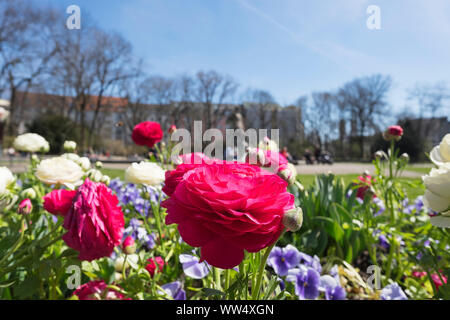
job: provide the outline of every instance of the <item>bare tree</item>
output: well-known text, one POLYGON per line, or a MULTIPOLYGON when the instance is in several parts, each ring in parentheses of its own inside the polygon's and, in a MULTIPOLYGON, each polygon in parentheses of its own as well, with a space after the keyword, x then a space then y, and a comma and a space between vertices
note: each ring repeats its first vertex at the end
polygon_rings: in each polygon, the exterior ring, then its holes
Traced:
POLYGON ((412 89, 408 90, 408 101, 412 101, 418 106, 419 112, 419 117, 421 118, 427 115, 434 118, 436 114, 445 104, 450 98, 450 90, 445 82, 438 82, 434 84, 417 83, 412 89))
POLYGON ((135 76, 139 71, 128 67, 131 63, 132 59, 132 45, 121 36, 115 33, 106 33, 100 30, 95 30, 93 36, 96 43, 96 51, 94 64, 95 66, 94 78, 95 84, 92 91, 96 96, 94 112, 89 129, 89 137, 88 141, 91 145, 94 131, 96 127, 100 132, 101 126, 98 120, 105 93, 111 92, 120 81, 135 76))
POLYGON ((365 135, 373 131, 379 131, 379 118, 387 114, 386 106, 387 106, 386 96, 391 87, 392 83, 390 76, 376 75, 356 79, 347 83, 338 91, 341 101, 349 111, 354 122, 358 137, 360 149, 360 157, 364 158, 364 149, 365 135))
POLYGON ((230 77, 226 75, 222 75, 215 71, 200 71, 195 75, 196 85, 195 95, 197 102, 201 103, 206 111, 206 127, 209 128, 217 124, 219 117, 223 115, 224 109, 224 105, 227 99, 231 99, 235 92, 238 86, 236 82, 230 77))
MULTIPOLYGON (((274 121, 276 122, 275 116, 274 116, 277 111, 278 106, 279 107, 271 93, 265 90, 257 90, 248 89, 244 96, 243 100, 245 101, 247 106, 246 110, 247 118, 255 118, 253 114, 249 114, 254 110, 247 110, 255 108, 258 115, 259 123, 258 128, 268 128, 269 126, 273 127, 274 121)), ((252 119, 247 119, 250 121, 252 119)))
POLYGON ((51 8, 43 7, 33 7, 28 3, 22 0, 1 0, 0 6, 0 94, 6 91, 8 94, 10 102, 10 121, 8 129, 9 134, 14 134, 17 127, 17 123, 22 117, 22 111, 17 109, 19 105, 18 96, 19 90, 25 93, 20 98, 24 99, 26 94, 36 79, 48 71, 48 65, 56 53, 58 47, 56 33, 61 30, 60 25, 58 25, 55 11, 51 8))

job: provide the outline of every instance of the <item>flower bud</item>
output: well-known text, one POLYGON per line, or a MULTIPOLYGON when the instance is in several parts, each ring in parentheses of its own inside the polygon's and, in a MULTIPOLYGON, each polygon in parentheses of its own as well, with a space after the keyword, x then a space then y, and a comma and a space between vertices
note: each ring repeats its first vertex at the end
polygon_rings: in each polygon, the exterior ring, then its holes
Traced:
POLYGON ((283 224, 288 230, 293 232, 297 231, 301 228, 303 221, 303 213, 301 207, 297 207, 290 210, 286 211, 283 217, 282 222, 283 224))
POLYGON ((135 241, 131 236, 127 236, 129 237, 126 237, 122 245, 122 250, 126 255, 134 254, 136 250, 136 246, 135 241))
POLYGON ((391 126, 384 132, 383 133, 383 138, 387 141, 391 141, 393 140, 398 141, 402 138, 403 134, 403 129, 399 126, 391 126))
POLYGON ((107 175, 103 175, 102 179, 101 177, 101 182, 105 184, 105 185, 109 185, 111 181, 111 178, 107 175))
POLYGON ((72 152, 76 149, 77 145, 76 142, 72 141, 65 141, 63 147, 66 152, 72 152))
POLYGON ((101 169, 103 167, 103 163, 101 161, 97 161, 96 163, 95 161, 95 168, 97 169, 101 169))
POLYGON ((177 131, 177 127, 175 125, 171 125, 168 131, 170 135, 171 134, 172 134, 176 132, 177 131))
POLYGON ((23 198, 35 199, 37 195, 35 190, 32 188, 28 188, 24 190, 20 193, 20 196, 23 198))
POLYGON ((297 174, 297 171, 294 165, 290 163, 288 163, 287 166, 283 166, 282 169, 281 167, 277 174, 284 180, 290 184, 288 185, 292 185, 295 183, 297 174))
POLYGON ((33 207, 30 199, 27 198, 27 199, 22 200, 19 205, 18 209, 18 213, 22 215, 27 215, 31 213, 33 209, 33 207))
POLYGON ((39 161, 39 157, 37 155, 33 154, 31 157, 31 160, 35 162, 38 162, 39 161))
POLYGON ((384 155, 382 151, 380 150, 375 153, 375 158, 378 159, 383 159, 384 155))
POLYGON ((403 153, 400 157, 402 160, 408 162, 410 158, 408 154, 407 153, 403 153))
POLYGON ((82 157, 78 159, 77 164, 85 171, 90 169, 91 165, 89 158, 85 157, 82 157))
POLYGON ((94 169, 89 169, 91 170, 87 171, 87 175, 91 180, 95 182, 99 182, 101 181, 103 177, 102 173, 98 170, 94 169))

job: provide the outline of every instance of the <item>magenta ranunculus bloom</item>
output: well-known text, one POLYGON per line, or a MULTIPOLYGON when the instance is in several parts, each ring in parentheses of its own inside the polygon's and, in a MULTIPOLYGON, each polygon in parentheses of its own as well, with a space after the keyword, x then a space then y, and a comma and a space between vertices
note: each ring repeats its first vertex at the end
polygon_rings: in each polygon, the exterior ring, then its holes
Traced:
POLYGON ((159 123, 148 121, 140 123, 134 127, 132 134, 132 139, 137 145, 146 146, 152 148, 158 142, 162 140, 163 136, 163 132, 159 123))
POLYGON ((77 296, 79 300, 132 300, 129 298, 125 298, 125 296, 119 292, 115 291, 111 289, 107 288, 107 284, 102 280, 97 280, 95 281, 91 281, 82 285, 75 290, 73 294, 77 296))
POLYGON ((208 165, 202 165, 187 171, 174 185, 176 189, 171 193, 171 197, 163 202, 162 206, 167 208, 166 224, 178 223, 178 229, 183 240, 188 244, 194 247, 201 247, 201 259, 216 267, 226 269, 236 267, 244 259, 244 250, 251 252, 257 252, 273 244, 279 237, 283 229, 282 219, 286 211, 294 208, 294 196, 287 192, 287 183, 279 177, 256 166, 246 164, 230 163, 216 163, 208 165))
POLYGON ((397 125, 393 125, 395 126, 391 126, 388 128, 388 132, 392 135, 398 137, 403 135, 403 131, 402 127, 401 127, 397 125))
POLYGON ((73 202, 73 198, 74 198, 77 192, 61 189, 59 190, 55 190, 49 193, 43 197, 44 203, 43 205, 45 209, 52 214, 57 215, 65 216, 71 207, 73 202))
POLYGON ((119 245, 122 239, 124 228, 124 217, 118 199, 107 186, 102 183, 96 183, 86 179, 83 185, 79 187, 77 191, 68 193, 63 190, 54 191, 45 196, 45 207, 49 212, 64 215, 64 220, 63 227, 69 231, 62 238, 68 246, 80 252, 79 259, 90 261, 111 255, 115 246, 119 245), (74 196, 70 200, 70 194, 74 196))

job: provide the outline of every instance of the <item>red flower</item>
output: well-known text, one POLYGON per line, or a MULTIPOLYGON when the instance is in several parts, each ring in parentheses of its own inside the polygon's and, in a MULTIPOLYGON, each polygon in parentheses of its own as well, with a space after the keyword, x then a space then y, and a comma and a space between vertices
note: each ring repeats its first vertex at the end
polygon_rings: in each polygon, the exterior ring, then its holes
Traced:
POLYGON ((135 240, 130 236, 127 236, 123 242, 122 245, 122 251, 126 254, 133 254, 136 250, 135 240))
POLYGON ((402 127, 395 125, 396 126, 391 126, 388 128, 388 132, 392 135, 398 137, 403 135, 403 131, 402 127))
POLYGON ((147 121, 139 124, 134 127, 132 134, 132 139, 137 145, 146 146, 151 148, 158 142, 162 140, 163 136, 163 132, 159 123, 147 121))
MULTIPOLYGON (((447 277, 442 274, 442 271, 440 271, 442 279, 444 282, 443 284, 438 274, 436 273, 432 274, 431 276, 432 280, 435 285, 437 289, 444 284, 446 284, 448 279, 447 278, 447 277)), ((417 278, 421 278, 427 275, 427 273, 425 272, 413 271, 412 274, 412 276, 417 278)))
POLYGON ((91 281, 87 283, 82 285, 75 290, 73 294, 77 296, 79 300, 131 300, 131 298, 127 298, 121 293, 111 289, 107 288, 107 284, 102 280, 98 280, 94 281, 91 281))
POLYGON ((395 125, 397 126, 390 126, 383 134, 383 138, 388 141, 394 140, 399 141, 401 138, 403 134, 403 129, 399 126, 395 125))
POLYGON ((18 213, 23 215, 27 215, 31 213, 33 209, 33 206, 31 200, 27 198, 27 199, 22 200, 19 205, 18 209, 18 213))
POLYGON ((63 215, 64 219, 63 227, 69 231, 62 238, 68 246, 80 252, 79 259, 91 261, 103 257, 110 256, 113 251, 114 247, 121 243, 124 227, 124 217, 116 195, 105 185, 101 183, 95 183, 86 178, 85 183, 75 192, 52 192, 45 197, 45 208, 50 212, 63 215), (70 198, 74 193, 74 198, 70 198))
MULTIPOLYGON (((357 185, 361 186, 357 189, 357 198, 364 200, 364 198, 366 194, 370 188, 373 182, 375 182, 375 178, 374 180, 370 175, 363 175, 358 177, 358 180, 362 182, 357 185)), ((375 196, 377 195, 373 195, 373 198, 377 197, 375 196)))
POLYGON ((162 257, 158 256, 158 257, 148 259, 147 262, 149 262, 145 268, 150 274, 153 277, 155 273, 157 267, 158 265, 158 272, 162 272, 163 268, 165 263, 162 257))
POLYGON ((174 134, 172 133, 176 132, 177 128, 175 125, 171 125, 169 128, 168 132, 170 133, 168 134, 174 134))
POLYGON ((62 189, 60 190, 55 190, 49 193, 43 197, 44 203, 43 205, 45 209, 52 214, 65 216, 69 210, 73 203, 73 199, 76 195, 76 191, 71 191, 62 189))
POLYGON ((294 208, 294 196, 286 191, 287 183, 277 176, 252 165, 233 163, 215 163, 208 165, 201 165, 186 172, 178 182, 170 198, 163 202, 162 206, 167 208, 166 224, 177 223, 180 234, 184 241, 188 244, 195 247, 201 247, 201 259, 214 266, 225 269, 238 265, 244 259, 244 250, 251 252, 257 252, 269 246, 277 240, 284 228, 282 221, 285 211, 294 208))

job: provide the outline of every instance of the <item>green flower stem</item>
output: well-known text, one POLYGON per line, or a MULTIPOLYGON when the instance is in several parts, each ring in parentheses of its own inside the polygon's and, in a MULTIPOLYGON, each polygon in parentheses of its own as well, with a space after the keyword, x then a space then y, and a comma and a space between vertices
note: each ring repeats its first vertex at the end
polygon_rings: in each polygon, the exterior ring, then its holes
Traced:
POLYGON ((390 249, 389 255, 388 258, 387 266, 386 281, 386 285, 387 283, 389 278, 390 278, 393 259, 395 251, 396 243, 394 237, 391 242, 392 242, 390 249))
POLYGON ((215 289, 220 290, 221 292, 222 288, 221 283, 220 270, 217 268, 215 267, 213 268, 214 274, 215 289))
MULTIPOLYGON (((260 264, 259 269, 256 285, 254 288, 252 286, 252 300, 256 300, 259 299, 260 292, 262 281, 264 275, 266 263, 269 255, 275 245, 277 241, 275 241, 272 245, 267 248, 265 252, 262 260, 260 264)), ((284 230, 280 236, 281 239, 281 237, 285 232, 284 230)))

